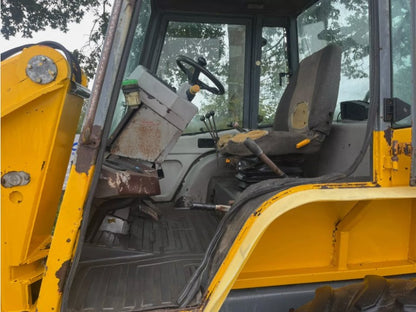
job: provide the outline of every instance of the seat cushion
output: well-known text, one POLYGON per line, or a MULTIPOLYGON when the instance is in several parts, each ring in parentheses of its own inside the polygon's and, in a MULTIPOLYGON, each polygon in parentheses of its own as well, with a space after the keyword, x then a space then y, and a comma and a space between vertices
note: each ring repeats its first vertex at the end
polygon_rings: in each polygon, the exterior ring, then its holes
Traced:
POLYGON ((226 146, 229 142, 229 141, 233 141, 235 143, 243 143, 247 137, 253 140, 256 140, 268 134, 269 132, 265 130, 252 130, 252 131, 235 134, 226 134, 221 136, 216 146, 220 149, 226 146))
MULTIPOLYGON (((255 140, 255 141, 260 147, 266 155, 273 156, 289 154, 308 154, 317 152, 319 149, 323 140, 319 137, 313 140, 304 147, 297 149, 295 145, 306 139, 309 139, 314 135, 309 133, 301 133, 281 131, 273 131, 255 140)), ((250 156, 252 154, 243 143, 230 140, 227 143, 221 147, 219 145, 219 151, 224 154, 243 156, 250 156)))

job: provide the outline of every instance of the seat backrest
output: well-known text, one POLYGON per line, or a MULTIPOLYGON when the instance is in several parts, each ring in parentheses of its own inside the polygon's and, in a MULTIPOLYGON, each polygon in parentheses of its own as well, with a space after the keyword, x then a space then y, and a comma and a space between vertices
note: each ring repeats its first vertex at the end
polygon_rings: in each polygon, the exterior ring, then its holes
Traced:
POLYGON ((331 44, 300 61, 298 69, 291 78, 289 83, 282 97, 277 109, 273 126, 273 130, 305 133, 311 131, 319 132, 328 135, 330 131, 337 99, 340 79, 341 57, 341 48, 335 44, 331 44))

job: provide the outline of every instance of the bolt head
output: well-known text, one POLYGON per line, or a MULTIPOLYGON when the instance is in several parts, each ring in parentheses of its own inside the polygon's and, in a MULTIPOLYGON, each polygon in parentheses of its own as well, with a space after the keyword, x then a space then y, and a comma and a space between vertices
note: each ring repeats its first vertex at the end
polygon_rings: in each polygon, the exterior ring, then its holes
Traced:
POLYGON ((1 184, 3 187, 10 188, 12 187, 25 185, 29 183, 30 181, 30 176, 28 173, 21 171, 12 171, 5 174, 1 177, 1 184))

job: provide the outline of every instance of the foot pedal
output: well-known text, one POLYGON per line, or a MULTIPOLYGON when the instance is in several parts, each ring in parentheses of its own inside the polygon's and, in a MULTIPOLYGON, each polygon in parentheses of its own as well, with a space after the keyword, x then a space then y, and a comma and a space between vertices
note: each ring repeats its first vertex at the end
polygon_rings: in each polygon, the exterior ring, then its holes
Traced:
POLYGON ((161 213, 161 212, 151 201, 147 200, 143 200, 142 202, 143 203, 139 205, 139 211, 151 217, 154 220, 158 222, 162 214, 161 213))

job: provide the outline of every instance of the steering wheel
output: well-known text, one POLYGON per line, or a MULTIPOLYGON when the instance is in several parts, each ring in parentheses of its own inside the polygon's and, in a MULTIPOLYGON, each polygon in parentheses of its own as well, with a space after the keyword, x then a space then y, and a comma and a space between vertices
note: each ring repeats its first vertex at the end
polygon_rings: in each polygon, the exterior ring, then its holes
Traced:
POLYGON ((198 57, 198 63, 186 56, 180 55, 176 58, 176 62, 179 68, 187 75, 188 81, 191 85, 197 84, 202 89, 204 89, 214 94, 218 95, 222 95, 225 91, 224 87, 220 81, 209 71, 205 67, 207 63, 203 57, 198 57), (216 86, 214 87, 210 86, 206 84, 199 79, 199 74, 202 73, 216 86), (186 68, 184 64, 191 66, 191 69, 186 68))

